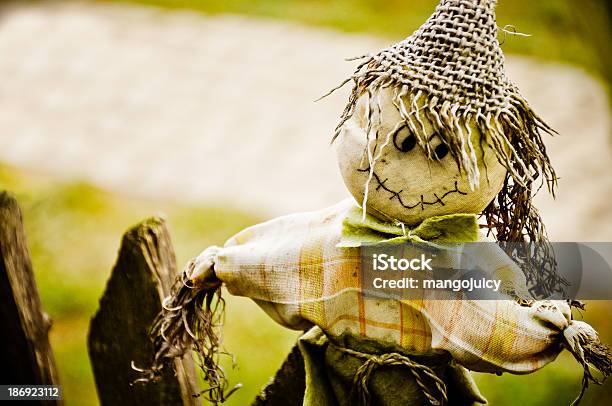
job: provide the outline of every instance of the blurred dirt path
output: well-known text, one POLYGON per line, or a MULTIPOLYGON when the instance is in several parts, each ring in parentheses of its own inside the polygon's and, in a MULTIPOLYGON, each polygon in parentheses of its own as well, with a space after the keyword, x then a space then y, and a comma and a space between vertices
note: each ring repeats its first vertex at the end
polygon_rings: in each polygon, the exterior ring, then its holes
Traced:
MULTIPOLYGON (((81 179, 112 190, 148 197, 197 202, 215 202, 272 215, 319 208, 346 197, 329 140, 346 96, 346 89, 317 104, 312 101, 350 74, 354 65, 342 59, 376 50, 392 41, 373 37, 352 35, 281 22, 234 16, 209 16, 122 5, 68 3, 44 3, 9 7, 2 10, 0 33, 0 161, 72 179, 81 179)), ((598 83, 577 69, 519 58, 508 58, 509 73, 542 116, 562 134, 547 143, 561 179, 558 201, 553 202, 543 194, 537 198, 553 240, 612 240, 612 170, 610 119, 606 96, 598 83)))

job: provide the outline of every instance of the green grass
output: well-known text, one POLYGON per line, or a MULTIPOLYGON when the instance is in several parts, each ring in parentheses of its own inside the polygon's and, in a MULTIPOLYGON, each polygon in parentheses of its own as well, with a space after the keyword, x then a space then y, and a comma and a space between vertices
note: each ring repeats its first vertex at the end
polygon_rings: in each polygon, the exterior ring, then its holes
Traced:
MULTIPOLYGON (((610 31, 610 23, 603 12, 603 0, 588 1, 579 5, 573 0, 534 1, 530 0, 501 0, 497 9, 499 27, 513 25, 519 32, 531 34, 529 38, 507 35, 502 48, 508 52, 533 56, 546 60, 560 61, 581 66, 605 78, 610 73, 607 65, 609 50, 607 38, 610 31), (592 28, 596 25, 601 27, 596 30, 592 28)), ((105 1, 139 3, 171 9, 183 9, 194 10, 209 14, 232 13, 292 21, 315 26, 326 27, 347 32, 369 33, 383 36, 395 41, 407 36, 422 24, 436 6, 438 0, 225 0, 101 0, 105 1)), ((339 58, 347 56, 338 54, 339 58)))
MULTIPOLYGON (((42 176, 28 174, 0 165, 0 190, 8 189, 16 194, 23 211, 39 291, 44 307, 54 321, 50 336, 56 359, 67 405, 96 405, 97 401, 93 377, 86 349, 86 340, 89 321, 94 314, 116 256, 122 234, 132 225, 153 214, 165 213, 176 249, 179 267, 210 244, 219 244, 239 230, 261 220, 259 216, 234 210, 230 206, 196 207, 161 202, 157 203, 117 196, 82 183, 65 183, 42 176)), ((225 338, 226 348, 236 355, 239 367, 228 372, 232 383, 242 382, 244 387, 231 397, 227 404, 231 406, 247 405, 278 368, 298 335, 276 324, 249 300, 226 295, 227 307, 225 338)), ((581 370, 569 354, 565 353, 556 361, 539 372, 526 376, 476 374, 476 379, 483 393, 493 405, 539 405, 568 404, 580 389, 581 370)), ((604 342, 612 342, 612 322, 609 317, 610 302, 592 302, 585 318, 598 328, 604 342)), ((585 405, 601 405, 612 395, 611 384, 600 388, 596 387, 587 392, 585 405)))
MULTIPOLYGON (((86 184, 55 182, 43 176, 27 175, 0 165, 0 190, 7 189, 15 193, 22 209, 39 292, 45 310, 54 319, 50 337, 55 354, 66 405, 96 405, 97 401, 93 377, 86 348, 86 342, 89 320, 94 314, 115 260, 122 234, 132 225, 151 215, 164 213, 168 221, 180 267, 209 245, 220 244, 242 228, 260 221, 257 216, 224 207, 193 207, 120 198, 86 184)), ((247 405, 277 369, 294 342, 296 334, 277 325, 252 302, 243 298, 228 297, 227 319, 231 320, 225 331, 227 349, 235 353, 239 362, 239 368, 231 372, 231 381, 244 383, 244 387, 231 398, 229 405, 247 405)))

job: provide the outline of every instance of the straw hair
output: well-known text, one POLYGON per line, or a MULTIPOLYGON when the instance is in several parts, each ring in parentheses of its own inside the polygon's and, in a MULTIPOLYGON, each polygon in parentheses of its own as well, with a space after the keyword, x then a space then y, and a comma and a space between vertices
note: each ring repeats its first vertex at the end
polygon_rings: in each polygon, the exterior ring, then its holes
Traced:
POLYGON ((135 382, 145 383, 158 380, 164 368, 171 367, 174 360, 195 352, 199 360, 199 366, 203 373, 203 379, 209 387, 192 396, 202 397, 213 405, 217 405, 226 401, 228 397, 241 387, 241 383, 230 388, 226 374, 220 363, 220 357, 225 356, 233 357, 222 349, 222 332, 225 303, 221 293, 221 282, 213 276, 207 283, 196 286, 187 277, 192 273, 194 264, 191 260, 184 272, 177 277, 170 296, 164 300, 162 309, 153 323, 150 333, 156 352, 152 365, 146 369, 133 368, 142 373, 135 382))

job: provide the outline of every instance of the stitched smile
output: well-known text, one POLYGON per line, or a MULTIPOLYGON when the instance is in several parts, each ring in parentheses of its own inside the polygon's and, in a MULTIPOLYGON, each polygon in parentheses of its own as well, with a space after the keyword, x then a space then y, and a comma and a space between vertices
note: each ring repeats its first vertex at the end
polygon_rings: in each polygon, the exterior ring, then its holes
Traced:
MULTIPOLYGON (((374 171, 373 176, 377 183, 376 189, 378 192, 381 188, 390 194, 389 200, 397 199, 401 206, 407 209, 413 209, 420 206, 423 211, 426 205, 433 205, 440 204, 441 206, 445 206, 444 199, 449 195, 455 193, 462 195, 467 195, 467 193, 461 191, 458 187, 458 182, 454 181, 454 189, 449 190, 440 196, 434 193, 435 200, 431 201, 426 201, 423 194, 420 197, 420 202, 413 204, 406 203, 402 198, 401 194, 403 190, 396 191, 389 188, 386 184, 389 178, 382 180, 374 171)), ((369 168, 367 169, 358 169, 359 172, 369 172, 369 168)))

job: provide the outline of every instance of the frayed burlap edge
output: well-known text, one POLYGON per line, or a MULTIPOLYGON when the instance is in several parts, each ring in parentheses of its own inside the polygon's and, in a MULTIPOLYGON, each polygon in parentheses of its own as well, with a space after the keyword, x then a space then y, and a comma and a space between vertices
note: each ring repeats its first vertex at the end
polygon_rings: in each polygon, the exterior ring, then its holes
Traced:
POLYGON ((157 380, 164 368, 173 368, 173 360, 194 352, 198 358, 198 364, 203 373, 203 379, 209 387, 194 395, 200 396, 215 405, 225 402, 230 395, 240 388, 240 383, 230 388, 224 369, 220 365, 220 357, 227 356, 234 362, 233 356, 222 349, 222 335, 225 305, 221 292, 222 282, 216 279, 204 285, 193 286, 188 278, 194 265, 193 261, 187 265, 186 270, 178 276, 170 295, 163 302, 162 309, 151 326, 150 333, 156 353, 153 363, 148 369, 140 370, 142 377, 135 382, 145 383, 157 380))

